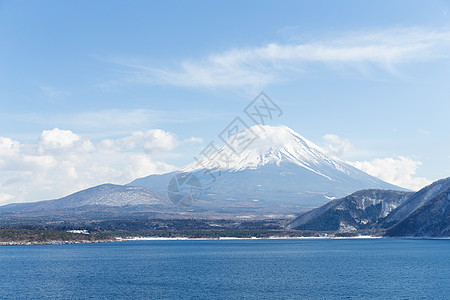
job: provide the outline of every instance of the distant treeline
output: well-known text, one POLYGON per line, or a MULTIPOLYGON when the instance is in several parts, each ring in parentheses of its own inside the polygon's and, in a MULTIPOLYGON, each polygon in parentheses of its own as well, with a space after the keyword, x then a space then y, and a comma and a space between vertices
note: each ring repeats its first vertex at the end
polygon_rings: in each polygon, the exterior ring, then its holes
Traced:
POLYGON ((96 234, 85 234, 66 232, 68 231, 54 230, 30 229, 0 229, 0 242, 3 243, 13 242, 32 243, 66 242, 69 241, 75 242, 80 241, 97 241, 108 240, 111 238, 106 235, 96 234))
MULTIPOLYGON (((285 230, 286 220, 258 220, 250 221, 234 220, 186 219, 120 219, 116 220, 83 221, 43 222, 35 222, 31 224, 20 224, 0 225, 0 242, 19 241, 41 242, 58 241, 82 241, 112 240, 118 237, 124 238, 131 237, 174 237, 197 238, 215 238, 226 237, 249 238, 254 237, 258 238, 281 237, 313 237, 327 235, 327 232, 291 230, 285 230), (67 232, 72 230, 87 230, 89 234, 67 232)), ((342 236, 351 236, 354 234, 345 234, 342 236)))

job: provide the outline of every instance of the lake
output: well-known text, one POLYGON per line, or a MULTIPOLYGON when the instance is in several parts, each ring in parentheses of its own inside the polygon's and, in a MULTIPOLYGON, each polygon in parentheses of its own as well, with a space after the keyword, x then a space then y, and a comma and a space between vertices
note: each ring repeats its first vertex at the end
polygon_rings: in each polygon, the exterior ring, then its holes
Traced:
POLYGON ((38 299, 46 298, 107 299, 127 298, 144 299, 365 299, 450 299, 450 240, 376 239, 299 239, 295 240, 196 240, 174 241, 132 241, 117 243, 61 245, 16 246, 0 246, 0 298, 15 298, 38 299))

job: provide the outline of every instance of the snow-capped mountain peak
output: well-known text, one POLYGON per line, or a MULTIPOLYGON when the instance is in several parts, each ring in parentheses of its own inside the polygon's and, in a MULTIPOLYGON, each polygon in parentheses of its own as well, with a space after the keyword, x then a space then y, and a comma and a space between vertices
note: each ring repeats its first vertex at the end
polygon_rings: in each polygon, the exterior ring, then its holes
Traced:
MULTIPOLYGON (((358 190, 365 189, 402 189, 377 179, 362 171, 327 153, 319 147, 291 129, 285 126, 269 126, 254 126, 236 134, 231 129, 225 144, 220 148, 216 142, 210 144, 197 156, 197 160, 179 171, 193 174, 200 183, 202 194, 207 204, 217 207, 221 211, 234 210, 237 206, 241 212, 253 211, 258 214, 260 211, 279 212, 293 211, 301 206, 315 206, 324 204, 333 198, 343 197, 358 190)), ((162 175, 152 175, 135 180, 129 185, 146 187, 161 192, 167 191, 168 184, 179 172, 162 175)), ((221 132, 220 137, 225 136, 221 132)))
POLYGON ((286 126, 257 125, 247 129, 230 137, 222 148, 217 149, 216 153, 202 158, 184 168, 185 171, 192 171, 200 169, 210 169, 214 168, 222 170, 239 171, 247 169, 254 169, 269 164, 291 163, 305 168, 319 175, 329 177, 320 171, 321 167, 327 166, 345 173, 347 172, 347 164, 335 157, 328 154, 318 146, 286 126))

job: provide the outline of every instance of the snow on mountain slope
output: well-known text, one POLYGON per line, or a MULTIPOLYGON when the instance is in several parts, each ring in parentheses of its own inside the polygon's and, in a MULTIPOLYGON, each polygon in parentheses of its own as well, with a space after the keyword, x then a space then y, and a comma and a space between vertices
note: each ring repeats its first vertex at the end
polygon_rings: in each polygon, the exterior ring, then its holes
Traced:
POLYGON ((88 206, 100 206, 117 207, 143 205, 161 205, 170 203, 166 196, 157 193, 151 190, 141 187, 132 187, 108 184, 101 185, 86 189, 56 200, 48 200, 29 203, 11 204, 0 207, 0 212, 9 210, 16 211, 52 211, 60 209, 73 209, 88 206))
POLYGON ((327 154, 319 147, 286 126, 280 126, 256 125, 239 134, 239 138, 231 137, 228 142, 232 147, 226 145, 221 148, 218 155, 221 159, 212 161, 208 158, 202 158, 199 162, 194 162, 183 169, 183 171, 190 172, 200 169, 204 166, 211 165, 220 170, 239 171, 247 169, 254 169, 269 164, 274 164, 279 165, 286 162, 295 164, 330 180, 333 179, 319 171, 324 167, 330 167, 347 174, 350 174, 351 167, 336 157, 327 154), (256 137, 250 145, 240 153, 236 153, 232 148, 242 140, 248 140, 256 137))
POLYGON ((331 231, 338 231, 345 232, 373 228, 379 225, 379 222, 383 222, 384 218, 387 216, 400 205, 409 199, 414 194, 411 192, 406 192, 386 190, 361 190, 341 199, 334 200, 320 207, 307 212, 301 215, 288 225, 288 228, 294 228, 306 230, 331 231))

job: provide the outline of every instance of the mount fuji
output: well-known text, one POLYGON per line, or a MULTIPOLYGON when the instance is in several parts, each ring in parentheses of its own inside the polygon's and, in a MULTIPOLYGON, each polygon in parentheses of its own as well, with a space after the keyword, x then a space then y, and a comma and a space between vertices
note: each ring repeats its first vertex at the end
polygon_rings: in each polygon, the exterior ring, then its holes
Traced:
POLYGON ((135 180, 127 185, 149 188, 163 194, 172 189, 171 184, 176 177, 178 181, 183 178, 195 178, 195 187, 201 191, 201 196, 195 201, 189 200, 190 210, 203 210, 224 213, 255 215, 266 214, 283 215, 322 205, 333 199, 342 197, 362 189, 377 189, 406 190, 376 178, 327 153, 318 146, 286 126, 257 125, 232 135, 222 148, 209 149, 208 154, 178 171, 161 175, 152 175, 135 180))

